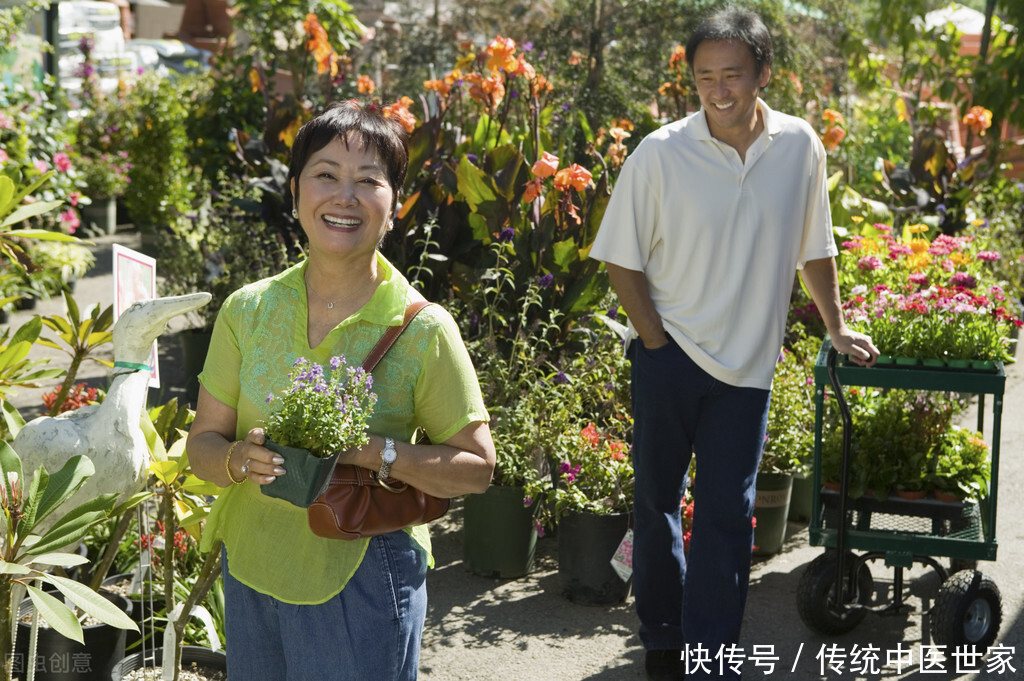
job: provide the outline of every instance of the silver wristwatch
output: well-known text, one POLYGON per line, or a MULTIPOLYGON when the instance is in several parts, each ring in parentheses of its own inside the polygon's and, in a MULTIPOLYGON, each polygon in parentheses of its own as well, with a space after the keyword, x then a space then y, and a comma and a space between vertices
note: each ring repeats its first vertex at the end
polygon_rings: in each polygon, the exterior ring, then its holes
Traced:
POLYGON ((390 475, 391 468, 397 457, 397 452, 393 438, 389 437, 385 437, 385 444, 380 453, 382 463, 377 475, 377 480, 383 483, 390 475))

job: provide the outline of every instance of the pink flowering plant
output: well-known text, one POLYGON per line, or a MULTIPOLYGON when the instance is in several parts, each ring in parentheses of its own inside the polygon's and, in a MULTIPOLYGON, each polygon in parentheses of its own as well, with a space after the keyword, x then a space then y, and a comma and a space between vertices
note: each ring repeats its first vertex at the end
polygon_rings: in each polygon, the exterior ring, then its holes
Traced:
POLYGON ((620 434, 631 426, 630 419, 619 415, 619 422, 605 430, 600 430, 593 421, 580 428, 578 421, 566 435, 567 447, 559 453, 554 462, 553 487, 548 487, 546 483, 539 483, 547 491, 548 501, 541 510, 539 522, 549 526, 570 511, 606 514, 628 512, 632 509, 634 478, 630 447, 620 434))
POLYGON ((930 241, 927 237, 928 227, 922 224, 907 226, 902 237, 895 239, 889 226, 877 224, 843 243, 841 276, 844 286, 852 295, 844 304, 847 320, 854 329, 870 334, 883 355, 942 360, 990 360, 1008 362, 1013 360, 1011 330, 1023 326, 1002 286, 994 278, 990 264, 1001 260, 999 252, 981 248, 978 237, 939 235, 930 241))
POLYGON ((329 371, 311 360, 301 357, 296 360, 289 375, 289 385, 283 392, 269 395, 266 402, 275 410, 266 422, 265 431, 267 438, 280 445, 309 450, 315 456, 325 458, 337 452, 365 445, 368 441, 368 422, 378 398, 372 390, 372 376, 359 367, 349 366, 344 356, 331 357, 329 371))

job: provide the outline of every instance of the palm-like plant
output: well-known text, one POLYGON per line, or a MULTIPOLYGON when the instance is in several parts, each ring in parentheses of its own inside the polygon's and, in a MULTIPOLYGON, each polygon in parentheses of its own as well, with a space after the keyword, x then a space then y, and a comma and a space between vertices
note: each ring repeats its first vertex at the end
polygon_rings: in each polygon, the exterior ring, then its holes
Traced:
POLYGON ((47 583, 56 588, 68 602, 101 621, 119 628, 138 629, 128 616, 83 583, 43 571, 49 567, 69 567, 83 563, 87 559, 64 549, 75 544, 95 525, 109 516, 117 499, 117 494, 100 495, 68 511, 61 507, 95 471, 92 461, 83 456, 73 457, 52 477, 42 466, 36 470, 26 487, 20 458, 8 442, 0 441, 0 525, 0 659, 4 661, 0 679, 11 681, 13 668, 13 620, 18 596, 25 590, 40 617, 59 633, 78 642, 83 642, 82 628, 72 609, 63 602, 41 590, 36 584, 47 583))

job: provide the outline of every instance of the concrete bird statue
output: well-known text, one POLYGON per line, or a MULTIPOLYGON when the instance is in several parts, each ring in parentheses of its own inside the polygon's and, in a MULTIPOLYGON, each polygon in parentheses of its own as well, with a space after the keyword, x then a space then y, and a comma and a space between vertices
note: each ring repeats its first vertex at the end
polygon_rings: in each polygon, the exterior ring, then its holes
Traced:
POLYGON ((59 470, 70 457, 80 454, 88 456, 95 466, 95 473, 66 505, 71 508, 101 494, 118 492, 123 500, 141 489, 148 467, 149 449, 140 426, 140 421, 147 402, 150 356, 153 341, 165 331, 168 321, 177 316, 199 308, 211 301, 211 294, 203 293, 152 299, 135 303, 120 316, 112 331, 114 365, 113 378, 102 404, 88 406, 53 417, 43 416, 30 421, 20 431, 11 445, 21 458, 26 477, 43 465, 50 475, 59 470))

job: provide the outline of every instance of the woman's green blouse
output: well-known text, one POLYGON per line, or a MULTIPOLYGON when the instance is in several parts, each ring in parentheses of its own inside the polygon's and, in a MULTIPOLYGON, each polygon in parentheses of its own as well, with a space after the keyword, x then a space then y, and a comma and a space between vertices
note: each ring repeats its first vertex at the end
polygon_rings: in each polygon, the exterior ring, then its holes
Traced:
MULTIPOLYGON (((304 280, 305 262, 234 292, 225 302, 216 321, 207 360, 199 380, 212 396, 237 411, 236 439, 241 439, 269 416, 268 396, 285 388, 294 360, 303 356, 327 367, 332 356, 343 355, 350 365, 360 365, 389 325, 401 324, 407 304, 419 296, 401 274, 378 253, 378 268, 383 280, 367 304, 332 330, 316 348, 308 346, 307 302, 304 280)), ((253 589, 291 604, 324 603, 342 590, 360 564, 370 540, 345 541, 320 538, 308 530, 307 510, 262 494, 259 486, 248 481, 225 488, 215 501, 203 533, 202 546, 207 551, 219 537, 228 549, 230 574, 253 589)), ((436 304, 423 309, 373 372, 378 401, 370 421, 369 432, 409 442, 421 426, 432 443, 443 443, 470 423, 488 421, 476 374, 452 315, 436 304)), ((408 530, 429 557, 430 541, 426 525, 408 530)))

